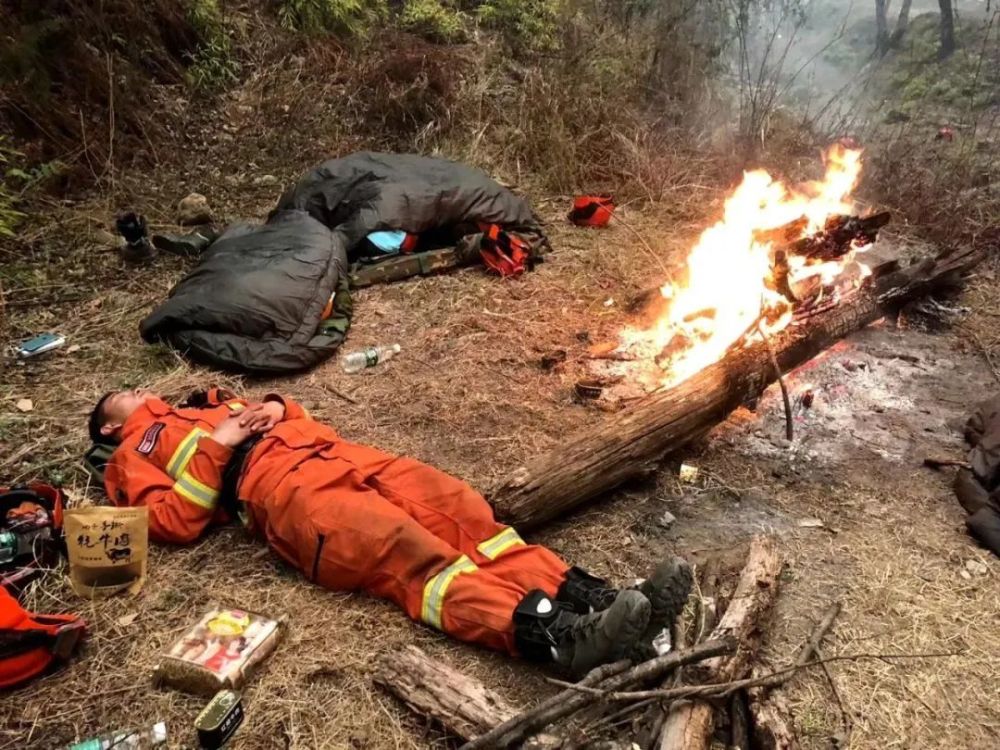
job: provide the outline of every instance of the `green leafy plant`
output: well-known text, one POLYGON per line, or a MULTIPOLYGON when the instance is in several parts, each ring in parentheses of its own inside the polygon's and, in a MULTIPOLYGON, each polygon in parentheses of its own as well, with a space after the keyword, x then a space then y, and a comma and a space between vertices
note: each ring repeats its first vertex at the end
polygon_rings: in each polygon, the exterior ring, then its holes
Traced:
POLYGON ((479 22, 486 27, 500 32, 513 45, 528 49, 541 50, 553 49, 556 45, 557 7, 556 0, 487 0, 478 6, 476 13, 479 22))
POLYGON ((234 55, 231 40, 225 26, 222 15, 216 0, 192 0, 188 7, 188 17, 191 24, 201 39, 187 72, 188 80, 193 87, 202 90, 212 90, 221 88, 236 82, 239 72, 239 65, 234 55))
POLYGON ((455 8, 446 0, 406 0, 399 18, 399 27, 433 42, 442 43, 454 43, 464 41, 466 37, 465 15, 455 8))
POLYGON ((0 236, 12 237, 17 224, 24 218, 24 214, 15 209, 16 197, 9 187, 7 179, 21 171, 7 166, 13 161, 11 160, 21 155, 7 144, 5 138, 0 136, 0 175, 0 236))
POLYGON ((282 0, 278 12, 280 23, 286 28, 310 34, 332 33, 347 36, 363 36, 377 23, 385 19, 388 13, 385 0, 282 0))

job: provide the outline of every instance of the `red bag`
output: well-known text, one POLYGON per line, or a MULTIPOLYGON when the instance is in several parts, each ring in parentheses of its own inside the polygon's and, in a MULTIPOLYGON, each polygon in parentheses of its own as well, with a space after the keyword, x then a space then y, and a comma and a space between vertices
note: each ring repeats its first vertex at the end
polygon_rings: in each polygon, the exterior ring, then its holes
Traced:
POLYGON ((609 223, 615 209, 615 205, 612 197, 608 195, 590 195, 575 197, 572 211, 568 215, 569 221, 578 226, 603 227, 609 223))
POLYGON ((0 587, 0 688, 10 688, 21 684, 41 674, 55 661, 68 659, 80 642, 86 630, 86 624, 81 618, 70 615, 39 615, 31 613, 22 608, 17 600, 4 589, 0 587))
POLYGON ((480 255, 485 265, 499 274, 503 277, 518 276, 525 271, 531 261, 531 250, 526 242, 514 234, 505 231, 495 224, 481 227, 483 234, 480 246, 480 255))
POLYGON ((33 580, 57 563, 59 554, 65 550, 62 536, 64 496, 60 490, 43 483, 32 483, 11 488, 0 488, 0 529, 13 530, 26 524, 33 528, 38 522, 32 509, 42 508, 47 519, 41 522, 41 526, 49 526, 51 530, 50 538, 35 545, 33 557, 26 559, 19 559, 0 566, 0 586, 16 596, 33 580))

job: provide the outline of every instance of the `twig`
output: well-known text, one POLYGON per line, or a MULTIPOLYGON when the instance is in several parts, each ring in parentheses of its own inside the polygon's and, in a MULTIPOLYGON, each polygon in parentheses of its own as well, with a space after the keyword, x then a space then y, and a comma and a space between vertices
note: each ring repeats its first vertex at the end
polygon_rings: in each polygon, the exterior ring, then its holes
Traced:
POLYGON ((775 352, 768 337, 765 333, 760 320, 758 318, 757 329, 768 351, 781 391, 784 404, 786 427, 786 437, 788 441, 793 441, 793 424, 790 400, 788 390, 783 375, 779 366, 775 352))
POLYGON ((976 332, 970 330, 969 333, 978 348, 983 356, 997 381, 1000 382, 1000 370, 994 362, 989 351, 976 332))
POLYGON ((823 670, 838 707, 845 737, 844 742, 845 746, 853 729, 853 725, 848 711, 845 705, 835 680, 826 663, 820 666, 823 670))
POLYGON ((515 746, 547 725, 557 720, 570 715, 594 701, 594 696, 580 692, 580 688, 586 690, 596 683, 602 683, 606 691, 614 691, 628 685, 657 677, 683 665, 734 651, 737 646, 732 639, 705 642, 682 652, 673 652, 629 668, 627 660, 596 668, 580 683, 551 697, 532 709, 512 718, 462 746, 460 750, 500 749, 515 746))
POLYGON ((842 606, 840 602, 835 602, 828 607, 820 621, 811 634, 809 639, 802 649, 795 663, 801 665, 805 664, 813 655, 817 655, 820 644, 832 626, 834 621, 841 611, 842 606))
POLYGON ((965 651, 907 654, 853 654, 836 656, 808 661, 802 664, 797 663, 783 669, 758 677, 704 685, 696 685, 674 688, 637 691, 623 691, 607 690, 584 685, 556 682, 593 697, 611 701, 633 701, 650 699, 673 700, 692 697, 713 698, 727 697, 737 690, 758 687, 774 688, 786 682, 798 671, 839 661, 882 660, 890 663, 895 659, 941 658, 963 655, 965 651))
POLYGON ((620 217, 620 212, 616 212, 613 216, 614 221, 632 232, 646 250, 656 261, 667 276, 672 276, 671 271, 662 259, 652 248, 637 229, 620 217))
POLYGON ((967 461, 948 458, 925 457, 923 460, 923 465, 933 469, 938 469, 946 467, 956 467, 970 469, 972 465, 967 461))
POLYGON ((322 383, 318 383, 321 389, 354 405, 358 405, 358 401, 347 394, 329 385, 322 383))

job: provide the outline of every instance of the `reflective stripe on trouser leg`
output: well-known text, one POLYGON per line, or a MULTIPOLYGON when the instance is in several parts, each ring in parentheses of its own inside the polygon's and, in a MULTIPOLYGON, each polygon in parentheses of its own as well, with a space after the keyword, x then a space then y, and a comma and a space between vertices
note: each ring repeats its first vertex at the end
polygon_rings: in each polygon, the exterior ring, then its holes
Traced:
POLYGON ((458 575, 476 570, 477 566, 464 554, 454 562, 429 579, 424 586, 421 613, 421 619, 426 623, 438 629, 442 629, 442 616, 445 597, 449 586, 458 575))
POLYGON ((524 546, 525 544, 514 528, 508 527, 491 538, 483 542, 477 547, 477 551, 485 557, 491 560, 495 559, 512 547, 517 546, 524 546))

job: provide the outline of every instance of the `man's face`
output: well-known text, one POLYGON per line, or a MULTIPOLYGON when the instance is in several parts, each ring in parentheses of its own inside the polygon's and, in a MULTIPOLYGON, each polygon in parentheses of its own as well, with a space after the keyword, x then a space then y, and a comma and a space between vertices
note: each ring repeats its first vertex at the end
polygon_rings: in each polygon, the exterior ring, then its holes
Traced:
POLYGON ((103 409, 105 421, 102 431, 107 430, 106 434, 110 435, 117 431, 129 417, 133 413, 148 400, 157 397, 151 391, 141 388, 122 391, 113 394, 105 401, 103 409))

